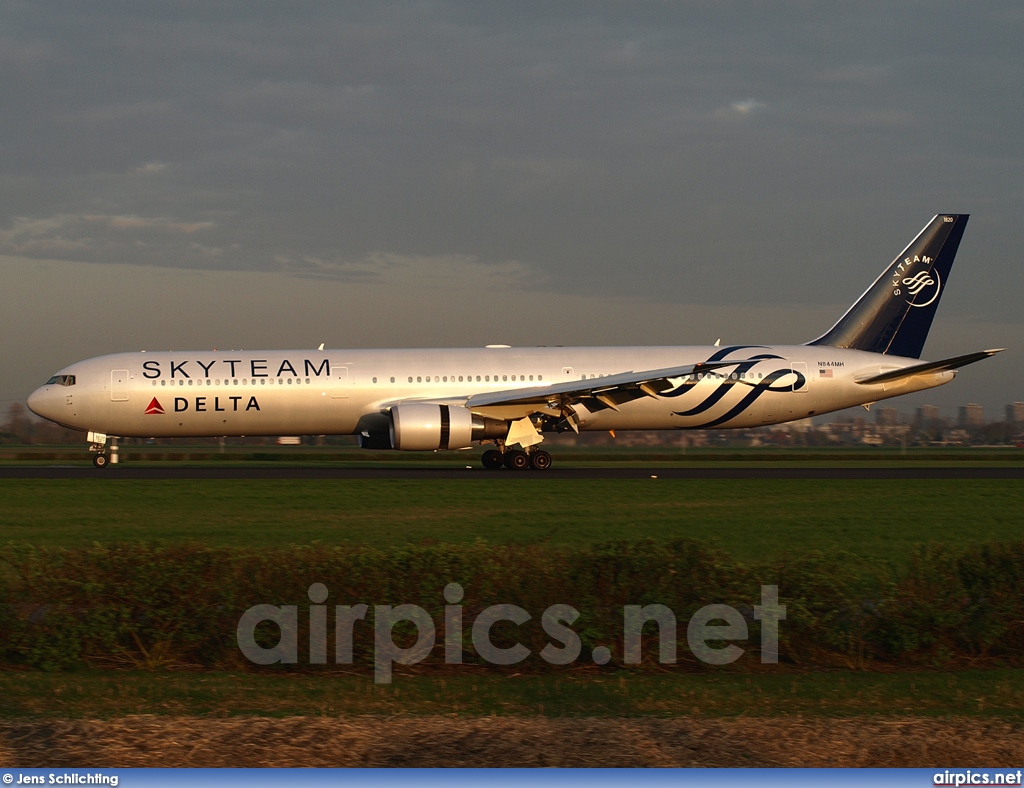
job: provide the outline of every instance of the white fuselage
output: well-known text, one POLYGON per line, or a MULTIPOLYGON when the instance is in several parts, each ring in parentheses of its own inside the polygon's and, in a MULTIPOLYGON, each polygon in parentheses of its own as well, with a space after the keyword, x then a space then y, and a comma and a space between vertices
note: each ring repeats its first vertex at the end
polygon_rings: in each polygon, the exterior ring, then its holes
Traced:
MULTIPOLYGON (((132 352, 99 357, 72 364, 58 374, 74 377, 74 385, 44 384, 28 400, 33 412, 69 427, 123 437, 357 434, 363 419, 378 415, 397 403, 424 400, 464 404, 470 395, 531 388, 640 370, 663 369, 712 360, 745 362, 673 381, 679 385, 657 396, 644 396, 614 408, 578 409, 581 430, 631 430, 745 428, 790 421, 929 388, 953 380, 954 371, 918 375, 892 383, 863 385, 855 380, 917 364, 918 360, 826 346, 739 346, 471 348, 459 349, 132 352)), ((474 413, 500 419, 517 419, 526 413, 512 405, 473 408, 474 413)))

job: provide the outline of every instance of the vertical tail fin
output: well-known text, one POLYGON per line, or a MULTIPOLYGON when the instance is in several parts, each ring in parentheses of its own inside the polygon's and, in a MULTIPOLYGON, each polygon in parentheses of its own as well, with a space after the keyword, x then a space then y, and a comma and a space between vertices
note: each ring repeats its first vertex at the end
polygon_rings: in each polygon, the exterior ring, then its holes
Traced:
POLYGON ((808 344, 850 348, 919 359, 969 217, 965 214, 939 214, 933 218, 921 232, 828 332, 808 344))

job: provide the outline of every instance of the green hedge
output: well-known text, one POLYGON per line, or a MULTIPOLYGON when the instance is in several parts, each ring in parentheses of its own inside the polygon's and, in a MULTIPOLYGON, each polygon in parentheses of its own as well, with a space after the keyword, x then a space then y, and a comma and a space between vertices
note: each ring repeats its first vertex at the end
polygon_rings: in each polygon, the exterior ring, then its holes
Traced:
MULTIPOLYGON (((983 660, 1017 662, 1024 651, 1024 543, 994 544, 967 548, 923 547, 898 569, 845 554, 806 554, 745 566, 704 543, 639 541, 570 548, 545 546, 441 545, 389 550, 318 545, 262 550, 130 544, 75 550, 8 548, 0 553, 0 664, 64 670, 79 666, 256 668, 242 657, 235 640, 237 622, 245 610, 258 603, 299 605, 299 663, 281 669, 324 670, 308 664, 308 586, 319 581, 330 590, 326 605, 366 603, 371 613, 355 629, 355 664, 370 669, 373 663, 373 605, 414 603, 428 610, 439 631, 431 662, 443 663, 443 588, 452 581, 463 585, 465 661, 474 661, 470 630, 475 614, 488 605, 505 603, 523 606, 534 618, 520 627, 498 623, 493 632, 497 646, 521 642, 533 653, 522 668, 544 666, 537 654, 550 639, 539 626, 542 612, 553 603, 570 604, 582 613, 572 627, 584 643, 579 664, 588 664, 591 648, 609 646, 615 662, 622 661, 623 605, 667 605, 678 618, 679 661, 683 669, 707 669, 691 655, 686 644, 686 622, 704 604, 728 603, 748 620, 747 653, 729 669, 758 669, 759 622, 752 619, 762 585, 777 585, 788 616, 781 624, 780 661, 809 667, 950 666, 983 660)), ((658 653, 653 626, 645 631, 644 654, 647 663, 658 653)), ((333 608, 328 608, 329 661, 333 662, 333 608)), ((271 646, 278 630, 270 626, 260 637, 271 646)))

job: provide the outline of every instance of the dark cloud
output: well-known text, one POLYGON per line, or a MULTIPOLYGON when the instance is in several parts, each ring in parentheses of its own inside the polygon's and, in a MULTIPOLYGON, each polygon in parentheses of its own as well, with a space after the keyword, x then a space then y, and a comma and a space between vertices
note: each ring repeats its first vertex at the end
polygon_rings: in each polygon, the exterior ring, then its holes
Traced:
POLYGON ((940 318, 1015 322, 1024 275, 1016 262, 1020 241, 1022 103, 1012 98, 1024 75, 1019 49, 1024 17, 1017 4, 734 2, 577 4, 472 2, 131 4, 99 1, 86 4, 6 3, 0 40, 0 144, 0 254, 202 270, 269 271, 341 281, 377 281, 383 261, 404 261, 391 287, 452 274, 452 260, 473 261, 467 271, 515 272, 515 287, 552 294, 706 305, 834 304, 851 301, 933 213, 950 210, 974 213, 940 318))

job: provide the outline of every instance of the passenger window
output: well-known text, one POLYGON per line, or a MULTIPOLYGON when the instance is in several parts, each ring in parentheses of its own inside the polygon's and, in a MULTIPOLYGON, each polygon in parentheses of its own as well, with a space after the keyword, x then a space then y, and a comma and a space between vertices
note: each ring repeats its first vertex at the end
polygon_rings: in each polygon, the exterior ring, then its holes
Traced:
POLYGON ((395 383, 395 377, 391 376, 393 377, 390 377, 390 381, 392 384, 395 383))

